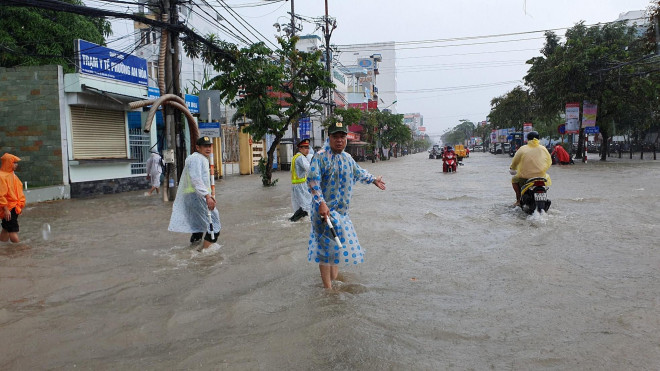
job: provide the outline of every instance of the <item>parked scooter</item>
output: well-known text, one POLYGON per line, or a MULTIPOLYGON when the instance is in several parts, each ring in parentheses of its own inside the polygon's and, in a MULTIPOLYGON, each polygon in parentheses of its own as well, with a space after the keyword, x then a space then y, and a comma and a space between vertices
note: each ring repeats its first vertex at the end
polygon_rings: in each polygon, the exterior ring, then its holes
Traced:
POLYGON ((456 172, 457 168, 457 161, 456 156, 454 152, 451 148, 452 147, 447 147, 443 153, 443 172, 447 173, 448 172, 456 172))
POLYGON ((540 212, 543 211, 547 212, 552 202, 547 198, 547 191, 549 187, 547 185, 547 179, 542 177, 528 179, 521 187, 521 196, 520 205, 523 211, 529 214, 533 214, 535 210, 540 212))

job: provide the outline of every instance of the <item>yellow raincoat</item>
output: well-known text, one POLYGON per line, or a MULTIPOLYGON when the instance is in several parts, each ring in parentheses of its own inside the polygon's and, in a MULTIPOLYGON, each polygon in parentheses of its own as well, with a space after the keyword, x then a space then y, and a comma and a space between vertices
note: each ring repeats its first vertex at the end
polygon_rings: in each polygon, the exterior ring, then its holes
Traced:
POLYGON ((9 210, 15 209, 17 215, 21 213, 26 203, 26 199, 23 190, 23 186, 21 182, 14 172, 14 163, 21 161, 18 157, 8 153, 6 153, 1 157, 0 176, 0 218, 4 218, 4 209, 5 205, 9 210))
POLYGON ((545 172, 552 166, 552 160, 550 154, 544 146, 540 145, 539 139, 534 138, 525 145, 521 147, 517 150, 510 166, 511 169, 517 170, 517 174, 512 179, 512 183, 516 183, 521 179, 528 179, 536 177, 543 177, 547 179, 547 186, 551 185, 550 175, 545 172))

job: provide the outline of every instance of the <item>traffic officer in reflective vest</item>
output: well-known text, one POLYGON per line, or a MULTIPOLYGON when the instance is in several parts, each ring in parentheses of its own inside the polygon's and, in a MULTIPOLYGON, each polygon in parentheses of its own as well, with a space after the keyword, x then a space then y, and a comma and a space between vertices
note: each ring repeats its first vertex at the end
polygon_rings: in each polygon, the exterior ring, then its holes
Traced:
POLYGON ((311 148, 309 148, 310 143, 309 139, 303 139, 298 142, 297 147, 298 151, 292 160, 291 172, 292 192, 292 206, 294 213, 290 220, 294 222, 308 215, 310 211, 312 201, 306 180, 306 176, 310 168, 310 163, 307 157, 311 148))

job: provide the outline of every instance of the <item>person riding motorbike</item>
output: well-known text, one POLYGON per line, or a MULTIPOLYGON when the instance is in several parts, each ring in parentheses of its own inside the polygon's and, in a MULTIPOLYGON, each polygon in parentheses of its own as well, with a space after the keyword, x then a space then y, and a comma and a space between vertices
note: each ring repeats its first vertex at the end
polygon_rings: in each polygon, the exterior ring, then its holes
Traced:
POLYGON ((444 151, 442 156, 443 164, 443 172, 447 172, 448 171, 448 167, 452 167, 452 171, 456 171, 456 156, 454 151, 452 147, 451 146, 447 146, 444 151))
POLYGON ((527 134, 527 144, 520 147, 516 152, 512 160, 510 167, 510 174, 513 175, 511 182, 516 195, 516 202, 514 206, 520 206, 521 190, 521 186, 530 178, 542 177, 547 179, 546 185, 550 186, 551 182, 550 176, 545 172, 552 166, 552 160, 550 154, 544 146, 540 145, 538 132, 532 131, 527 134))

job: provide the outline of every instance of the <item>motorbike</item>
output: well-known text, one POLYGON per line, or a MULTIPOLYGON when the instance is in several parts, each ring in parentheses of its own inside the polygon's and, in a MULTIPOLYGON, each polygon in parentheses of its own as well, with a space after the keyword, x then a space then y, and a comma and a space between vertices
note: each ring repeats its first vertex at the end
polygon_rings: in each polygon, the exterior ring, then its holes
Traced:
POLYGON ((520 205, 522 210, 528 214, 532 214, 536 211, 540 212, 542 211, 547 212, 550 207, 551 203, 547 196, 547 191, 549 187, 547 185, 547 179, 542 177, 537 177, 528 179, 527 182, 522 185, 521 190, 521 196, 520 205))
POLYGON ((454 152, 450 151, 446 151, 443 155, 443 172, 456 172, 457 166, 456 156, 455 156, 454 152))

